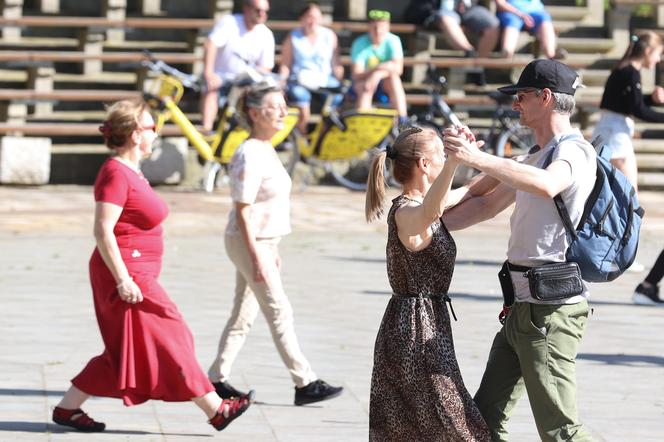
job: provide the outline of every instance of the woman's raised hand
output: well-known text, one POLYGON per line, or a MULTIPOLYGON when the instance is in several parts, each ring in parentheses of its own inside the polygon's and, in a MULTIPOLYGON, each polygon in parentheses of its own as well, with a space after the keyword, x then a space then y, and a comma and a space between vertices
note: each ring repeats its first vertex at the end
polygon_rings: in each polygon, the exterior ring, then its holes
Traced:
POLYGON ((444 130, 444 140, 443 140, 445 151, 448 155, 449 158, 458 161, 465 162, 471 158, 475 153, 479 152, 479 148, 485 143, 482 141, 477 142, 474 135, 467 126, 458 126, 456 127, 451 127, 444 130))

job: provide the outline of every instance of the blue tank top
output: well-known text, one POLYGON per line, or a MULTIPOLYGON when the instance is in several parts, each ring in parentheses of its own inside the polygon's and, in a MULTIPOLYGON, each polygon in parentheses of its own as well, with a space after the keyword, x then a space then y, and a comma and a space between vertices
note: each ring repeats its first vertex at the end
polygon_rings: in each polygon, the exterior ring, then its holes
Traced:
POLYGON ((303 33, 301 28, 293 30, 290 37, 293 49, 292 77, 295 77, 301 70, 309 70, 319 73, 323 76, 328 78, 332 76, 332 64, 334 37, 333 31, 324 27, 320 27, 316 40, 313 44, 303 33))

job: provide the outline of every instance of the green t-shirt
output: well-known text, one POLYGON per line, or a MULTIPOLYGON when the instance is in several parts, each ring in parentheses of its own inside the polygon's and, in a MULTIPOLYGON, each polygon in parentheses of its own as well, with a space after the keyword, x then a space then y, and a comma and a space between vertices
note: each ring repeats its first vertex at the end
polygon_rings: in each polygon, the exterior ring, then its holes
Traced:
POLYGON ((370 69, 383 62, 403 58, 403 51, 400 38, 393 33, 387 33, 381 44, 377 46, 373 46, 369 34, 365 34, 357 38, 353 43, 351 49, 351 58, 353 63, 359 63, 365 66, 365 68, 370 69))

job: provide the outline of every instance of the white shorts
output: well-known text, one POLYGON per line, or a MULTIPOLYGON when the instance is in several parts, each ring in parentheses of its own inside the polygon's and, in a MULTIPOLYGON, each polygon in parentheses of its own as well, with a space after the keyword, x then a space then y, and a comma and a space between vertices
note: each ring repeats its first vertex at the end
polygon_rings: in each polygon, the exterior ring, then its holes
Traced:
POLYGON ((603 110, 600 120, 594 130, 592 138, 600 136, 605 144, 611 149, 611 159, 624 158, 633 154, 634 150, 632 142, 632 138, 634 134, 634 120, 626 115, 613 112, 607 110, 603 110))

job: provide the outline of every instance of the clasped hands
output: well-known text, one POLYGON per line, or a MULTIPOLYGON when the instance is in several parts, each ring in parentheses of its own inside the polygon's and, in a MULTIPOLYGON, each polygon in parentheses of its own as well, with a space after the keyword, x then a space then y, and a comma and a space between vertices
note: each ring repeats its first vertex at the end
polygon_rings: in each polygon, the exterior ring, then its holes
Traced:
POLYGON ((453 126, 445 129, 443 133, 443 143, 445 151, 449 160, 468 164, 477 153, 480 152, 480 148, 484 145, 484 141, 477 141, 474 135, 467 126, 453 126))

